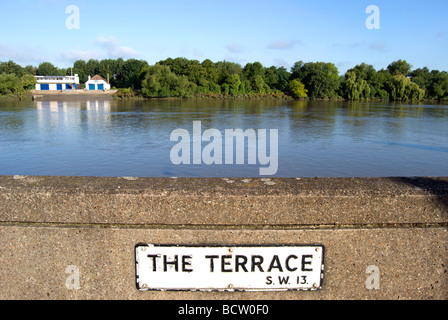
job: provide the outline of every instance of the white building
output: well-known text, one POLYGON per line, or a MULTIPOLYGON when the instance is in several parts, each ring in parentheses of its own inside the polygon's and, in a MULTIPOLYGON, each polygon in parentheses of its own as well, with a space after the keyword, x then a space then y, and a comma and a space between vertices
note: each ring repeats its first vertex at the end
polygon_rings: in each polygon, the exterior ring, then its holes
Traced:
POLYGON ((110 84, 100 76, 99 75, 95 75, 92 79, 89 75, 89 79, 85 84, 85 89, 89 91, 101 91, 110 90, 110 84))
POLYGON ((40 91, 55 91, 76 90, 79 86, 79 78, 77 74, 73 76, 35 76, 37 83, 35 86, 35 90, 40 91))

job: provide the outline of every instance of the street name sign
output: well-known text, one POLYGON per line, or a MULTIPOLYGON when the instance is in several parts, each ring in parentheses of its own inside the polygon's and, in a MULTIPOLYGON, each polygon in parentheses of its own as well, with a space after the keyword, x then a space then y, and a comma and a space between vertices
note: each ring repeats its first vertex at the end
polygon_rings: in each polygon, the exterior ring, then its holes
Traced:
POLYGON ((157 290, 162 291, 273 291, 298 290, 322 290, 324 269, 324 245, 272 246, 191 246, 136 245, 135 249, 137 289, 143 291, 157 290))

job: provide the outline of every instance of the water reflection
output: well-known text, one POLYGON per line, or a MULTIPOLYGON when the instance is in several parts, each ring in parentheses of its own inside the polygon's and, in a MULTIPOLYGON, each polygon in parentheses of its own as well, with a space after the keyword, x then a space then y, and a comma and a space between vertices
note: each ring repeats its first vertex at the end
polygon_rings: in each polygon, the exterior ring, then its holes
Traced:
POLYGON ((173 166, 168 155, 174 144, 170 140, 170 135, 173 130, 181 128, 192 131, 193 121, 201 121, 204 129, 279 129, 279 176, 391 176, 448 175, 448 121, 448 109, 447 105, 407 104, 389 104, 373 102, 236 100, 199 100, 174 100, 140 101, 38 101, 31 103, 0 103, 0 174, 130 176, 257 176, 258 166, 173 166))
POLYGON ((432 151, 444 152, 448 153, 448 147, 439 147, 427 145, 423 145, 407 143, 402 143, 383 141, 371 141, 371 142, 390 146, 394 146, 410 148, 432 151))
POLYGON ((35 104, 37 112, 39 118, 52 118, 52 120, 59 121, 61 120, 66 122, 69 121, 76 120, 77 116, 81 116, 81 111, 88 111, 87 113, 88 117, 95 117, 98 115, 106 115, 110 114, 111 110, 111 101, 88 101, 84 102, 76 101, 36 101, 35 104))

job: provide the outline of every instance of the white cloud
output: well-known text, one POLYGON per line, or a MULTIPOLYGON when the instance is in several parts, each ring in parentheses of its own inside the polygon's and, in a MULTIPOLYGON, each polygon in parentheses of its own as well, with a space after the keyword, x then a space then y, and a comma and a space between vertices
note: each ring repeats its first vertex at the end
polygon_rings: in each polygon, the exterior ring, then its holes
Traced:
POLYGON ((370 50, 375 51, 382 52, 386 51, 386 45, 382 42, 374 42, 376 43, 372 43, 369 47, 370 50))
POLYGON ((436 33, 436 38, 446 38, 448 35, 448 33, 443 30, 440 30, 440 31, 436 33))
POLYGON ((350 61, 340 61, 335 64, 339 71, 339 74, 342 75, 346 73, 348 69, 352 68, 354 65, 354 63, 350 61))
POLYGON ((286 60, 279 58, 278 59, 274 59, 274 64, 278 67, 285 67, 288 71, 291 67, 291 66, 286 60))
POLYGON ((287 50, 292 49, 298 45, 302 45, 303 44, 301 40, 281 40, 270 43, 267 47, 268 49, 281 50, 287 50))
POLYGON ((130 47, 124 46, 121 45, 116 37, 99 35, 95 40, 95 44, 103 48, 107 51, 109 57, 112 58, 125 58, 123 59, 140 56, 138 52, 130 47))
POLYGON ((335 49, 341 49, 345 50, 350 49, 364 48, 366 45, 367 44, 363 41, 356 41, 358 42, 346 43, 334 43, 330 46, 335 49))
POLYGON ((194 47, 193 52, 194 56, 199 58, 203 58, 205 55, 205 54, 202 50, 195 48, 194 47))
POLYGON ((103 49, 106 51, 99 50, 92 46, 92 50, 66 50, 61 52, 59 60, 65 62, 72 63, 78 60, 82 60, 87 61, 91 59, 95 59, 99 60, 107 58, 121 58, 126 59, 140 56, 139 53, 135 50, 129 47, 121 45, 116 37, 100 35, 94 40, 94 45, 103 49))
POLYGON ((66 51, 62 51, 61 56, 62 60, 66 61, 70 61, 73 62, 77 60, 84 60, 86 61, 92 59, 101 59, 101 57, 96 53, 90 51, 74 50, 70 50, 66 51))
POLYGON ((0 61, 7 61, 11 60, 19 64, 23 64, 24 65, 40 63, 44 60, 43 56, 38 49, 34 48, 34 49, 24 47, 22 48, 14 49, 5 45, 0 42, 0 61))
POLYGON ((237 43, 233 43, 228 45, 227 44, 226 48, 230 53, 239 54, 237 53, 242 53, 246 51, 246 48, 243 46, 237 43))
POLYGON ((236 57, 227 55, 224 57, 224 61, 232 62, 242 65, 242 66, 246 64, 248 62, 244 59, 239 57, 236 57))

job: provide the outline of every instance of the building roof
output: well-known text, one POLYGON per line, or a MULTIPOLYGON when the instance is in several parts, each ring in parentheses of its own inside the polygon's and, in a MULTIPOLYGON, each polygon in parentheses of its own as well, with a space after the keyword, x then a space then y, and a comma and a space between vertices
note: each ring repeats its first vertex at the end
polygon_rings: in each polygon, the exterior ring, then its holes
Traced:
POLYGON ((96 80, 101 81, 101 80, 106 82, 106 80, 100 76, 99 75, 96 75, 90 79, 92 80, 96 80))

